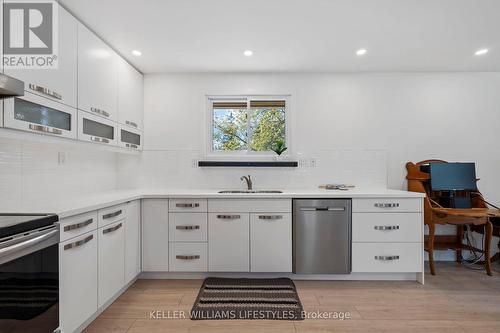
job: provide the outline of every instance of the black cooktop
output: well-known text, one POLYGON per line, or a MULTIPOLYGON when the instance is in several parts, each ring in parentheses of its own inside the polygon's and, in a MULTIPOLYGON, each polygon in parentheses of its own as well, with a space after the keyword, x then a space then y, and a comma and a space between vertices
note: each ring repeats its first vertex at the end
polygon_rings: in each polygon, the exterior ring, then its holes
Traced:
POLYGON ((57 215, 53 214, 18 214, 0 213, 0 239, 43 227, 52 225, 59 220, 57 215))

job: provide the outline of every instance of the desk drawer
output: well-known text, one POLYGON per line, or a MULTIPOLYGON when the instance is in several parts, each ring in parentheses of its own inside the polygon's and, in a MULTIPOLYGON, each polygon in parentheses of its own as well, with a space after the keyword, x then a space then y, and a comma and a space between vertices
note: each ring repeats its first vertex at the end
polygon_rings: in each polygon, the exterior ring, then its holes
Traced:
POLYGON ((169 213, 169 241, 182 242, 207 242, 207 220, 208 218, 207 213, 169 213))
POLYGON ((207 199, 193 199, 189 198, 185 199, 177 199, 169 199, 169 212, 207 212, 207 199))
POLYGON ((97 211, 92 211, 90 212, 65 218, 60 221, 60 242, 63 242, 74 237, 76 237, 93 230, 97 230, 98 218, 97 211))
POLYGON ((169 243, 169 267, 171 272, 206 272, 208 269, 208 254, 207 243, 169 243))
POLYGON ((423 243, 352 243, 352 272, 382 272, 386 273, 405 272, 421 272, 423 268, 422 265, 423 247, 423 243))
POLYGON ((364 198, 362 199, 352 199, 352 209, 354 213, 359 212, 371 212, 376 213, 383 212, 381 213, 394 212, 422 212, 422 199, 418 198, 364 198))
POLYGON ((353 213, 352 218, 352 236, 353 242, 396 242, 400 243, 409 242, 423 242, 423 222, 421 213, 353 213))

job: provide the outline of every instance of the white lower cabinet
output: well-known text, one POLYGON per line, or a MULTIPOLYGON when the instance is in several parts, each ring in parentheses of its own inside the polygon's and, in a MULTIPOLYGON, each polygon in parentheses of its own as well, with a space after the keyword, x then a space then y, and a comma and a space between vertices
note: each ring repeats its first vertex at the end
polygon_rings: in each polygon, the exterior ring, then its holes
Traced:
POLYGON ((144 199, 142 202, 142 271, 153 272, 169 271, 168 258, 168 242, 169 236, 168 213, 168 199, 144 199))
POLYGON ((98 305, 98 241, 97 230, 95 230, 59 244, 60 304, 59 308, 60 312, 60 328, 63 333, 68 333, 73 332, 79 327, 97 311, 98 305))
POLYGON ((125 233, 125 284, 127 284, 139 275, 141 271, 141 215, 140 200, 136 200, 126 204, 125 233))
POLYGON ((208 258, 207 243, 177 243, 171 242, 169 245, 169 265, 171 271, 182 272, 207 272, 207 262, 208 258))
POLYGON ((292 272, 292 219, 290 213, 252 213, 250 216, 250 247, 251 251, 250 256, 251 260, 250 267, 252 272, 292 272))
POLYGON ((209 252, 209 259, 208 270, 214 272, 249 272, 250 244, 249 213, 209 213, 209 230, 208 234, 209 252))
POLYGON ((123 220, 98 229, 98 306, 101 307, 113 297, 124 285, 124 253, 125 251, 124 222, 123 220))
POLYGON ((422 244, 418 243, 352 243, 352 271, 355 272, 365 273, 370 272, 391 273, 418 272, 422 272, 422 244))

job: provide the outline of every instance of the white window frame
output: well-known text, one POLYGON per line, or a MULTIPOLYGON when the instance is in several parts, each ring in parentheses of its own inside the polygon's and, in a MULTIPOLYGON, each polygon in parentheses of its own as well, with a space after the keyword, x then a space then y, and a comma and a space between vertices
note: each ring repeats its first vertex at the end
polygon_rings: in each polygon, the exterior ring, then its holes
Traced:
POLYGON ((288 156, 292 154, 291 148, 291 137, 290 133, 291 125, 291 102, 290 104, 291 96, 289 95, 206 95, 206 131, 205 133, 206 145, 205 158, 224 160, 231 160, 236 158, 239 160, 269 160, 277 156, 274 151, 258 152, 249 150, 239 151, 225 151, 213 150, 213 135, 212 131, 213 127, 213 101, 247 101, 247 108, 249 108, 249 102, 251 101, 260 101, 258 100, 269 101, 276 100, 285 101, 285 141, 287 149, 283 155, 288 156))

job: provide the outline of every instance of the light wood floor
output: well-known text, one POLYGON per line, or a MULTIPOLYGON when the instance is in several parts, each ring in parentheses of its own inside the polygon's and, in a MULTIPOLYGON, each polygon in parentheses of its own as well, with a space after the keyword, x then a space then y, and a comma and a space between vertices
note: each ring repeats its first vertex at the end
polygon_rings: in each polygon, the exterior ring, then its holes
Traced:
POLYGON ((469 270, 454 263, 439 263, 437 267, 438 276, 426 275, 425 287, 413 282, 314 281, 296 281, 300 297, 306 311, 350 312, 352 319, 343 321, 331 319, 324 320, 284 321, 245 321, 241 320, 213 321, 192 321, 188 319, 149 319, 151 310, 182 310, 189 312, 194 302, 202 280, 139 280, 87 328, 86 333, 104 332, 108 333, 203 332, 363 332, 459 332, 500 332, 500 265, 493 265, 496 271, 493 277, 489 277, 482 271, 469 270))

